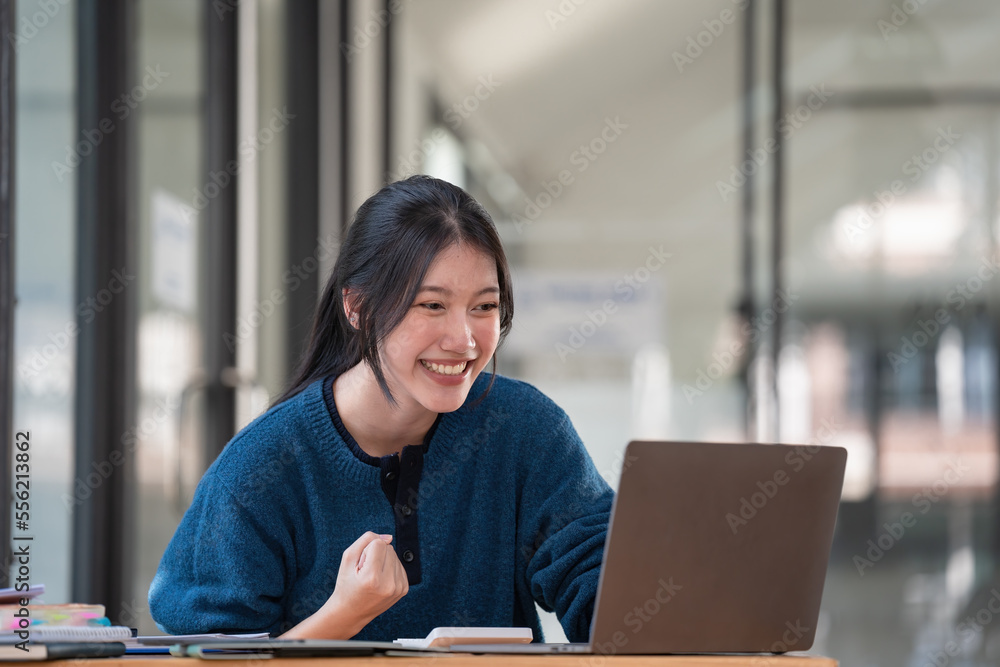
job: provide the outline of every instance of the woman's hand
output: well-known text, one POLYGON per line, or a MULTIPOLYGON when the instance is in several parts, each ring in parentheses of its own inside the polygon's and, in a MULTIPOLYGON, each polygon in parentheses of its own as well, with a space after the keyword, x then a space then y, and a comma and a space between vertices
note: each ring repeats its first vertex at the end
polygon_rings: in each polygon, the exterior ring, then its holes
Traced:
POLYGON ((343 553, 334 592, 323 606, 312 615, 281 636, 282 639, 304 638, 348 639, 354 636, 372 620, 393 605, 408 592, 407 576, 391 544, 392 535, 380 535, 369 531, 365 533, 343 553))
POLYGON ((408 582, 406 573, 391 544, 392 535, 378 535, 372 532, 366 532, 344 552, 334 592, 325 605, 349 610, 365 619, 364 625, 392 606, 408 592, 408 582))

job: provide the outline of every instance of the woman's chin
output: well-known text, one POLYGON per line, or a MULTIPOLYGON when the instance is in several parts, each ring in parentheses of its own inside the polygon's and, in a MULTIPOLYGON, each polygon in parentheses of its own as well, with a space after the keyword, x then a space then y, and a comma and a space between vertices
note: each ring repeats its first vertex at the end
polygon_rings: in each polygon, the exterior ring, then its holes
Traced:
POLYGON ((424 407, 433 412, 440 413, 452 412, 459 409, 463 405, 468 394, 465 391, 460 398, 456 397, 434 399, 424 402, 424 407))
POLYGON ((424 385, 421 389, 418 398, 419 403, 428 410, 439 413, 452 412, 459 409, 465 402, 478 374, 482 371, 471 368, 467 370, 463 377, 444 378, 422 367, 421 371, 424 376, 424 385))

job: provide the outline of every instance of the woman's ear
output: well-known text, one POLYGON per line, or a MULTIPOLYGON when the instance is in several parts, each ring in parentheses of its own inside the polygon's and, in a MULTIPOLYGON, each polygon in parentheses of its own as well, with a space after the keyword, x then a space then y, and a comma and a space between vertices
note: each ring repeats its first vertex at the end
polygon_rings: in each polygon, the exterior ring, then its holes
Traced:
POLYGON ((351 326, 356 329, 358 328, 359 317, 354 305, 356 300, 352 290, 348 288, 343 288, 342 293, 342 303, 346 317, 351 326))

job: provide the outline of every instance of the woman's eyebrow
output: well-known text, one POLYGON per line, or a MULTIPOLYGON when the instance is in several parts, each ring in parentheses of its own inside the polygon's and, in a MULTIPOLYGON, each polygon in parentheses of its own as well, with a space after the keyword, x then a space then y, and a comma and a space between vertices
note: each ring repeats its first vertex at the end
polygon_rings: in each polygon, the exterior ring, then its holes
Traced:
MULTIPOLYGON (((444 287, 434 286, 422 286, 417 293, 430 292, 439 293, 446 296, 452 296, 452 291, 444 287)), ((499 294, 499 286, 490 286, 482 289, 475 295, 477 296, 489 293, 494 293, 499 294)))

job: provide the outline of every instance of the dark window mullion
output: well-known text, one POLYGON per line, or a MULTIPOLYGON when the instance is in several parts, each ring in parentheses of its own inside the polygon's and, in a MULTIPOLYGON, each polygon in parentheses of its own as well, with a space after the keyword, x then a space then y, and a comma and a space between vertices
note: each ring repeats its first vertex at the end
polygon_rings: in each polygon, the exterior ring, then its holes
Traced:
MULTIPOLYGON (((0 47, 0 398, 0 442, 4 443, 0 463, 0 498, 11 498, 11 470, 13 434, 13 343, 15 296, 14 207, 15 179, 14 174, 15 160, 16 56, 14 40, 3 38, 0 47)), ((15 0, 0 0, 0 36, 16 34, 15 0)), ((0 544, 5 545, 2 552, 5 556, 10 548, 10 510, 6 504, 0 514, 0 544)), ((1 580, 3 587, 9 586, 8 577, 7 558, 3 558, 1 580)))
MULTIPOLYGON (((135 273, 132 156, 135 115, 120 121, 80 164, 77 173, 77 304, 114 290, 113 298, 92 321, 78 320, 75 402, 76 480, 89 479, 95 471, 115 462, 113 472, 93 488, 88 498, 77 498, 73 518, 72 599, 104 604, 109 618, 117 620, 125 604, 131 604, 134 485, 134 449, 126 439, 135 422, 135 306, 137 299, 135 283, 129 283, 122 289, 107 289, 118 272, 135 273)), ((92 131, 106 121, 109 105, 133 85, 132 66, 134 58, 134 0, 79 0, 78 11, 77 132, 92 131)))
POLYGON ((200 183, 214 183, 210 174, 228 174, 230 178, 209 201, 203 212, 199 277, 204 298, 200 301, 206 381, 205 392, 203 469, 212 463, 235 432, 235 389, 227 370, 236 367, 236 350, 225 342, 236 328, 237 183, 239 177, 230 167, 233 162, 239 164, 237 115, 238 109, 238 13, 244 9, 236 4, 230 12, 219 13, 213 3, 204 3, 205 49, 204 166, 200 183))
POLYGON ((317 0, 298 0, 287 3, 286 26, 286 53, 285 58, 288 110, 294 118, 287 127, 287 194, 286 198, 287 240, 286 267, 298 267, 307 278, 298 289, 286 291, 288 320, 287 369, 297 368, 300 357, 308 342, 322 278, 318 269, 317 240, 320 235, 319 213, 320 207, 319 183, 320 179, 319 93, 320 85, 319 52, 319 4, 317 0))

